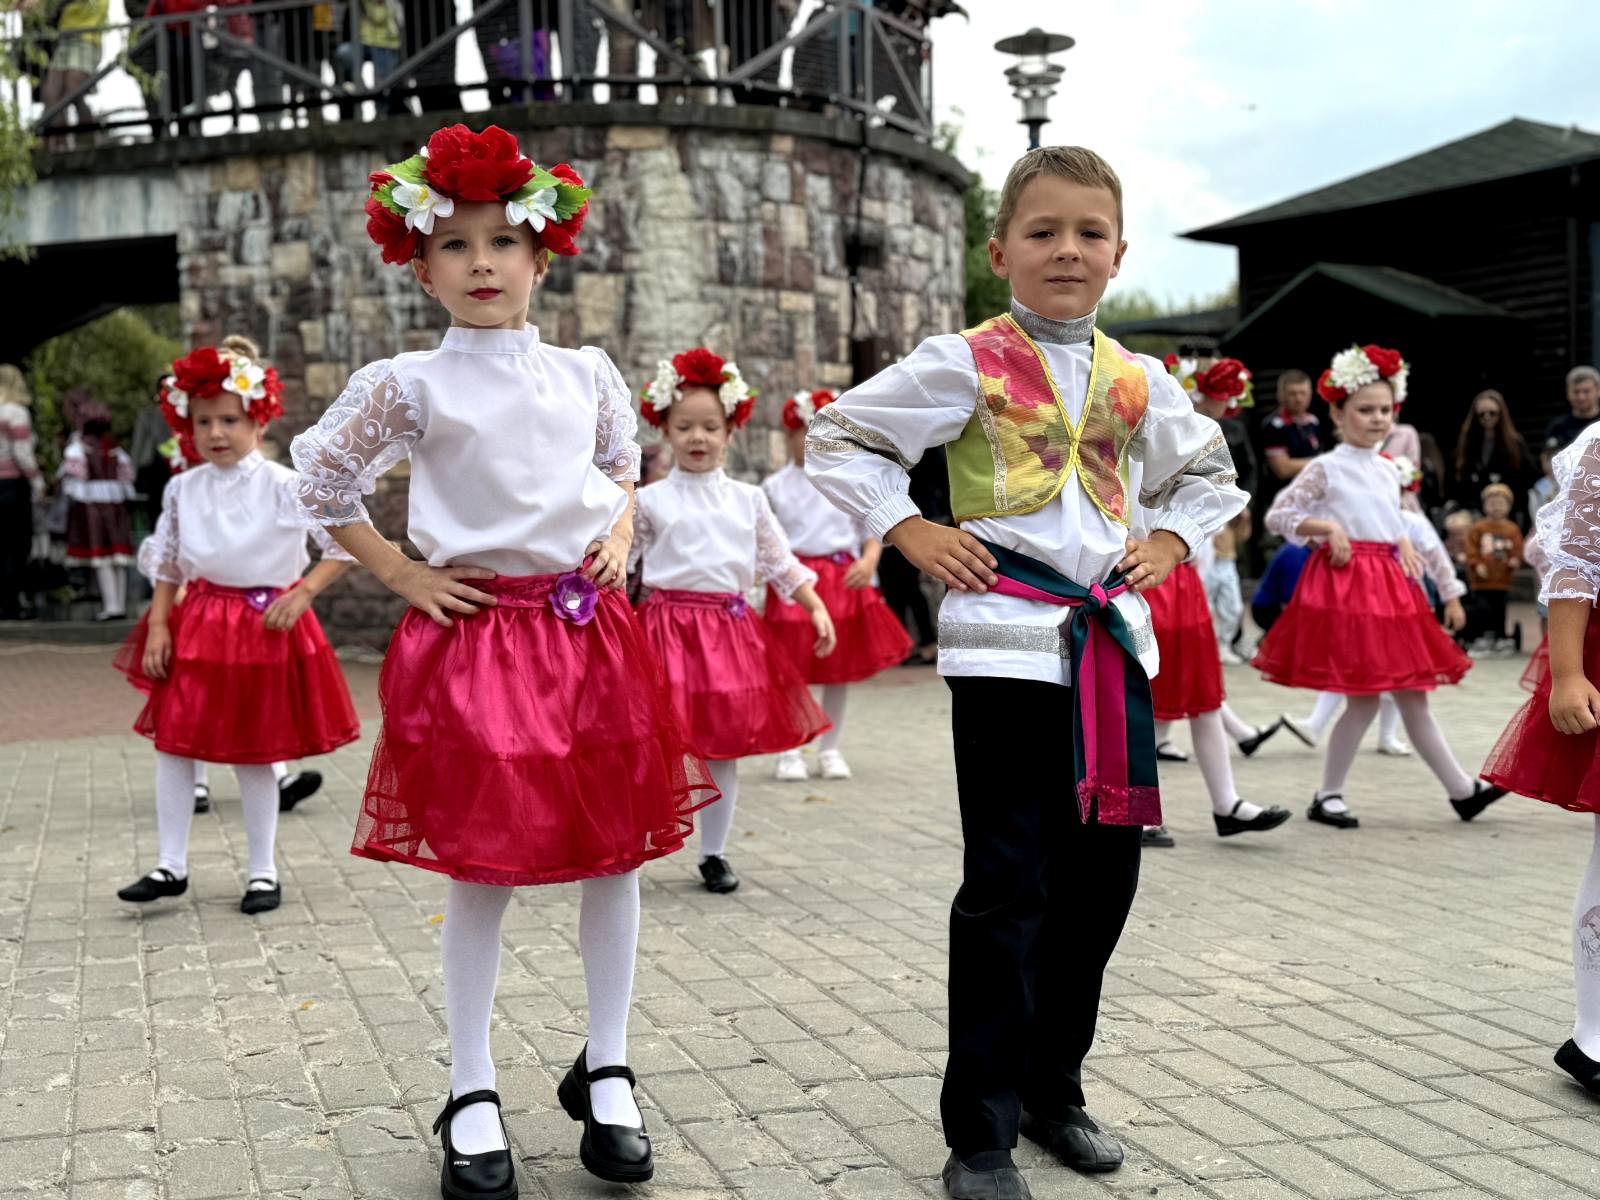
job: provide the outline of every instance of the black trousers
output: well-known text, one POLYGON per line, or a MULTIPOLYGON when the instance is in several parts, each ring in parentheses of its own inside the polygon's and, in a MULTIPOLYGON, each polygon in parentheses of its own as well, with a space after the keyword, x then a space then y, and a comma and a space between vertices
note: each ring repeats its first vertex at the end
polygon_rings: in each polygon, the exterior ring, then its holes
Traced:
POLYGON ((884 545, 878 568, 880 586, 886 602, 919 648, 936 644, 937 633, 926 597, 921 588, 918 570, 895 547, 884 545))
POLYGON ((1081 1070, 1094 1036, 1103 972, 1120 936, 1137 889, 1141 828, 1081 824, 1061 731, 1072 731, 1071 690, 1054 684, 1001 678, 951 677, 955 758, 965 850, 963 881, 951 913, 949 992, 950 1051, 940 1103, 946 1143, 960 1153, 1015 1147, 1021 1106, 1047 1119, 1069 1105, 1085 1105, 1081 1070), (1028 730, 1036 744, 1024 748, 1017 739, 1028 730))
POLYGON ((19 598, 24 587, 26 570, 31 550, 33 524, 31 491, 27 479, 0 479, 0 618, 15 617, 19 611, 19 598))

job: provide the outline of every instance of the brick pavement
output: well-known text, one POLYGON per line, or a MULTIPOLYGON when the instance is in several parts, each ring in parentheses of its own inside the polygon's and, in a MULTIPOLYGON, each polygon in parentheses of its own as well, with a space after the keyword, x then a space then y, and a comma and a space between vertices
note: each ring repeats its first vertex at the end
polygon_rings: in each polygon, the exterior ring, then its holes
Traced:
MULTIPOLYGON (((1509 798, 1469 827, 1456 822, 1423 765, 1366 755, 1350 792, 1365 826, 1346 834, 1296 821, 1269 837, 1216 840, 1194 767, 1164 774, 1176 850, 1149 853, 1137 906, 1108 978, 1099 1041, 1088 1065, 1091 1108, 1126 1141, 1130 1162, 1111 1178, 1079 1179, 1025 1147, 1018 1155, 1040 1200, 1149 1196, 1219 1200, 1352 1200, 1380 1196, 1562 1200, 1600 1193, 1600 1130, 1593 1101, 1554 1073, 1547 1060, 1570 1022, 1566 923, 1572 889, 1589 845, 1588 819, 1509 798)), ((154 859, 152 783, 147 743, 112 733, 0 746, 0 1197, 436 1197, 433 1119, 447 1086, 437 951, 443 879, 351 858, 345 853, 371 738, 324 761, 330 787, 281 824, 286 906, 255 921, 236 913, 245 851, 231 776, 216 772, 216 810, 196 821, 192 889, 182 901, 137 912, 111 894, 154 859)), ((855 694, 847 743, 856 781, 782 788, 748 767, 735 858, 747 882, 732 898, 704 894, 686 854, 648 867, 632 1053, 660 1163, 655 1183, 635 1194, 665 1200, 878 1200, 941 1195, 936 1095, 942 1055, 945 918, 960 866, 944 689, 929 672, 902 670, 855 694)), ((558 1110, 553 1088, 582 1042, 584 993, 575 945, 576 887, 520 891, 509 913, 494 1043, 526 1197, 624 1195, 584 1174, 576 1160, 576 1127, 558 1110)), ((1479 757, 1517 698, 1517 662, 1486 662, 1437 704, 1462 759, 1479 757)), ((1283 736, 1239 769, 1244 795, 1303 808, 1320 760, 1283 736)), ((1237 706, 1248 718, 1273 715, 1288 696, 1230 668, 1237 706)), ((35 704, 10 660, 0 660, 6 728, 35 704)), ((57 705, 86 713, 104 698, 57 705)))

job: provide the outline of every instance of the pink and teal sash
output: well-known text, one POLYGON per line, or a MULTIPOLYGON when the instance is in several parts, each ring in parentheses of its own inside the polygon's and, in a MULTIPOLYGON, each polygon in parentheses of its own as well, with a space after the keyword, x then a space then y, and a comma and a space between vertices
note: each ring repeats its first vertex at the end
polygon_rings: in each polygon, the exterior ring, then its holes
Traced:
POLYGON ((998 580, 991 591, 1073 609, 1068 625, 1071 684, 1074 695, 1074 778, 1081 821, 1112 825, 1154 825, 1162 823, 1150 682, 1140 664, 1124 617, 1110 601, 1129 589, 1117 571, 1102 584, 1083 587, 1033 557, 984 541, 997 563, 998 580))

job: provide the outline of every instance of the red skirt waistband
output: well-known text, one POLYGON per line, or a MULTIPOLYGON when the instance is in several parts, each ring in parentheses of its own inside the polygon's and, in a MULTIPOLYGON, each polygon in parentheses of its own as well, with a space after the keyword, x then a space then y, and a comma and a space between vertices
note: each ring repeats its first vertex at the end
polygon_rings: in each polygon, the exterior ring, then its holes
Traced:
POLYGON ((749 607, 743 595, 736 593, 701 592, 672 589, 660 589, 651 593, 644 603, 659 603, 678 606, 712 608, 722 608, 741 616, 749 607))

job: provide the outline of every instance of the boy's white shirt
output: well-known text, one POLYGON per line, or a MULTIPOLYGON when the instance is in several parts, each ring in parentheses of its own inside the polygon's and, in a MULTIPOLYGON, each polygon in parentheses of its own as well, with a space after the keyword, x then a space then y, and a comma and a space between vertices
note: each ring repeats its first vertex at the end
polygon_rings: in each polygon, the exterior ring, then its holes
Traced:
MULTIPOLYGON (((903 360, 845 394, 818 414, 807 443, 806 474, 836 506, 864 521, 870 534, 881 539, 896 523, 920 514, 909 496, 908 470, 929 448, 954 441, 971 418, 978 396, 978 374, 970 346, 958 333, 928 338, 903 360)), ((1148 409, 1129 447, 1129 504, 1135 507, 1144 481, 1156 481, 1152 527, 1177 533, 1193 551, 1242 509, 1249 497, 1239 489, 1219 426, 1195 411, 1190 398, 1157 360, 1140 355, 1150 385, 1148 409), (1205 474, 1186 473, 1193 463, 1203 465, 1205 474)), ((1060 630, 1071 609, 999 594, 950 591, 940 608, 940 674, 955 676, 994 676, 1070 684, 1070 668, 1060 630)), ((1102 514, 1072 471, 1055 500, 1032 513, 967 521, 961 527, 978 538, 1036 557, 1083 587, 1104 581, 1123 557, 1130 528, 1102 514)), ((1092 359, 1093 314, 1076 322, 1051 323, 1079 341, 1038 341, 1070 419, 1076 424, 1086 403, 1092 359)), ((1129 626, 1142 667, 1153 677, 1160 664, 1145 601, 1126 593, 1114 602, 1129 626)), ((1037 324, 1042 319, 1015 304, 1012 311, 1037 324)))

